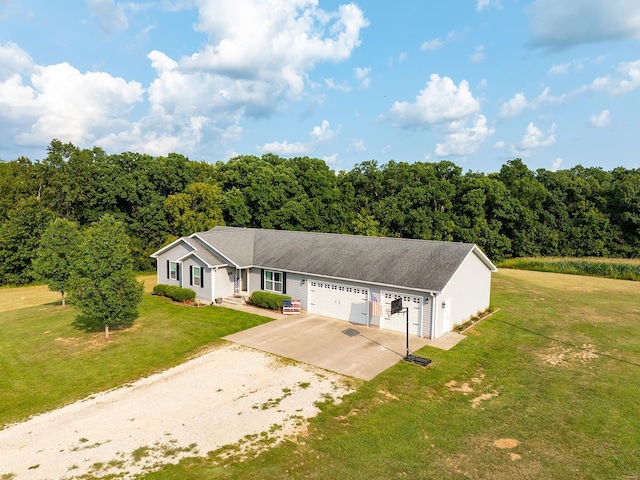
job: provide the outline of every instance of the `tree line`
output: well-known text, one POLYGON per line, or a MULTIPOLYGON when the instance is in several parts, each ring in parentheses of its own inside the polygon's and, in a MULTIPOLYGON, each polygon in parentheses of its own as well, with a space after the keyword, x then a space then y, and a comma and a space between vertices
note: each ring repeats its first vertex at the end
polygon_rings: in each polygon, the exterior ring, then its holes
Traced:
POLYGON ((0 163, 0 284, 24 284, 34 280, 33 262, 43 233, 55 218, 65 218, 84 230, 107 214, 124 224, 137 270, 148 270, 155 267, 148 255, 176 237, 223 225, 400 237, 477 243, 495 262, 505 258, 540 255, 640 257, 640 169, 616 168, 608 172, 601 168, 577 166, 563 171, 531 170, 519 159, 507 161, 497 173, 466 172, 450 161, 408 163, 392 161, 381 165, 374 160, 358 163, 349 171, 334 172, 324 161, 307 157, 283 158, 269 153, 260 157, 243 155, 216 164, 194 161, 176 153, 158 157, 130 152, 110 154, 99 148, 81 149, 54 139, 48 147, 46 159, 34 161, 24 157, 0 163))

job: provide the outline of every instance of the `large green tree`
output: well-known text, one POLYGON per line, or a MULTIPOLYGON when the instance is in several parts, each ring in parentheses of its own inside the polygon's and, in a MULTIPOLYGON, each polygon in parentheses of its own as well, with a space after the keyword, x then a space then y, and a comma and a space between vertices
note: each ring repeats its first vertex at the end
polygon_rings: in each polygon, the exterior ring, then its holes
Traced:
POLYGON ((142 298, 143 284, 137 281, 133 269, 128 237, 123 224, 107 213, 97 222, 87 229, 79 250, 70 284, 70 295, 75 305, 82 313, 82 324, 93 326, 104 326, 105 335, 108 339, 110 326, 125 325, 130 324, 138 316, 137 307, 142 298))
POLYGON ((82 237, 78 226, 73 222, 67 219, 57 218, 51 222, 42 235, 33 265, 36 277, 43 280, 48 286, 50 290, 60 292, 62 300, 62 306, 65 307, 65 295, 69 288, 70 282, 82 237))
POLYGON ((31 283, 34 279, 32 263, 39 245, 41 235, 55 215, 52 211, 43 206, 41 201, 34 196, 26 199, 18 201, 7 214, 7 219, 0 223, 0 283, 17 285, 31 283))

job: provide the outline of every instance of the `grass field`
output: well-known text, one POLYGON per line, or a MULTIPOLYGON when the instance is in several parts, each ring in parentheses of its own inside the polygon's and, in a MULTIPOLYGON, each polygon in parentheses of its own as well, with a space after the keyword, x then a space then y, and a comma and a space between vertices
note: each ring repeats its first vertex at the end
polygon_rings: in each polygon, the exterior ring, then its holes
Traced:
POLYGON ((628 479, 640 474, 640 303, 640 284, 635 282, 534 272, 506 270, 494 275, 492 303, 502 310, 475 326, 465 340, 448 353, 427 347, 419 352, 434 361, 427 369, 402 362, 369 382, 338 406, 329 406, 313 421, 306 436, 241 462, 225 460, 215 453, 207 459, 191 459, 149 475, 147 479, 363 479, 392 478, 437 479, 628 479))
MULTIPOLYGON (((629 479, 640 474, 640 283, 610 279, 504 269, 493 277, 492 304, 501 310, 473 327, 464 341, 448 352, 425 347, 418 353, 434 360, 427 369, 402 362, 364 385, 338 405, 325 405, 321 414, 312 421, 305 436, 250 458, 225 458, 221 453, 234 451, 233 445, 204 459, 190 459, 148 475, 148 479, 352 479, 403 478, 426 479, 629 479)), ((114 386, 152 370, 178 362, 220 336, 236 320, 239 329, 264 320, 230 310, 230 318, 212 320, 208 308, 188 308, 169 304, 166 300, 147 296, 141 307, 141 317, 130 331, 115 332, 110 343, 70 328, 73 311, 50 305, 10 311, 0 319, 0 368, 10 375, 0 378, 0 424, 69 401, 106 386, 114 386)))
MULTIPOLYGON (((3 311, 0 317, 0 420, 0 426, 68 403, 96 392, 124 384, 153 372, 181 363, 204 347, 231 333, 268 321, 268 318, 216 307, 189 307, 171 303, 168 299, 145 295, 139 309, 140 313, 132 328, 112 332, 110 341, 104 340, 104 333, 86 333, 71 326, 77 314, 71 306, 61 307, 58 299, 53 303, 3 311)), ((0 299, 7 294, 8 289, 0 289, 0 299)), ((36 292, 41 288, 33 287, 36 292)))
POLYGON ((529 270, 579 275, 598 276, 606 278, 640 281, 640 259, 611 258, 593 257, 586 258, 564 257, 528 257, 524 258, 516 258, 504 260, 497 265, 502 268, 529 270))

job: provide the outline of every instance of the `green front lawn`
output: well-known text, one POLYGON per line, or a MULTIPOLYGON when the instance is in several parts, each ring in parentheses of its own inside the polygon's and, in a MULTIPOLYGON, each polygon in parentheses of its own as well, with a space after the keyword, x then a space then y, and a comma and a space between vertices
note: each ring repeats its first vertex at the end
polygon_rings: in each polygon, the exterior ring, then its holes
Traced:
POLYGON ((216 342, 226 335, 269 321, 263 317, 218 307, 189 307, 171 303, 168 299, 145 295, 139 309, 140 315, 131 328, 112 332, 111 339, 106 341, 103 333, 86 333, 71 326, 78 313, 70 306, 62 308, 58 302, 2 312, 0 320, 0 421, 0 426, 74 401, 99 391, 115 387, 162 369, 181 363, 204 347, 216 342))
POLYGON ((402 362, 367 383, 338 406, 329 406, 312 421, 307 435, 244 461, 227 460, 213 453, 208 459, 190 459, 145 476, 149 479, 375 479, 380 478, 435 479, 627 479, 640 474, 640 284, 635 282, 544 273, 506 270, 494 275, 492 304, 502 310, 475 326, 464 341, 448 352, 426 347, 418 353, 434 360, 427 369, 402 362))

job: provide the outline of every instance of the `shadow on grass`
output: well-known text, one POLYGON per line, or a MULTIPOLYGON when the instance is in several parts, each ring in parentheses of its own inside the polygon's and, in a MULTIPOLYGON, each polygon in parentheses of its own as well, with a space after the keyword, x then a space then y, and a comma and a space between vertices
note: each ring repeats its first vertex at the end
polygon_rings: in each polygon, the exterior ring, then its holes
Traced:
MULTIPOLYGON (((73 328, 89 333, 94 333, 104 331, 104 323, 99 320, 86 315, 79 315, 72 323, 73 328)), ((133 325, 135 318, 133 318, 118 324, 109 324, 109 330, 114 331, 123 330, 129 328, 133 325)))

